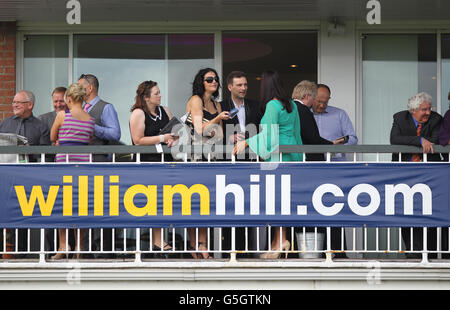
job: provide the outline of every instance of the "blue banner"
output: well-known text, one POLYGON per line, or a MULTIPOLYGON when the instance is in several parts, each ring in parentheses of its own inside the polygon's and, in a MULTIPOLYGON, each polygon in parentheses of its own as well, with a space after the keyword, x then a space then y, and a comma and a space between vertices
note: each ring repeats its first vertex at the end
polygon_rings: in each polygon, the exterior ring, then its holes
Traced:
POLYGON ((1 165, 0 184, 0 228, 76 228, 195 227, 263 226, 268 224, 276 226, 347 226, 351 227, 450 226, 449 198, 450 188, 450 165, 445 163, 395 164, 340 163, 336 164, 306 163, 267 163, 263 164, 245 163, 151 163, 145 164, 85 164, 1 165))

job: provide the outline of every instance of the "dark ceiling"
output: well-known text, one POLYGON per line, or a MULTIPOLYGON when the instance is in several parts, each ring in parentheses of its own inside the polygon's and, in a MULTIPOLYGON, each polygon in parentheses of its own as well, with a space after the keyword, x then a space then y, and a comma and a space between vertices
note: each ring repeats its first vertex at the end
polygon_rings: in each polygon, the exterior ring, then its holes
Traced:
MULTIPOLYGON (((248 20, 252 21, 277 20, 321 20, 336 16, 342 18, 356 20, 365 20, 366 16, 369 11, 366 7, 368 0, 209 0, 79 0, 81 7, 81 14, 82 22, 105 21, 219 21, 248 20)), ((68 0, 0 0, 0 21, 59 21, 64 22, 69 11, 66 7, 68 0)), ((423 19, 440 20, 450 19, 450 0, 381 0, 381 15, 383 20, 419 20, 423 19)))

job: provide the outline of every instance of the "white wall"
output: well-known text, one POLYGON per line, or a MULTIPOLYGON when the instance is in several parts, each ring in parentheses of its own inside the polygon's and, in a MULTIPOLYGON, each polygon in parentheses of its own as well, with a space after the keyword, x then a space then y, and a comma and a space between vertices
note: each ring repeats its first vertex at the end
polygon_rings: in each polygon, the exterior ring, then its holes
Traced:
POLYGON ((328 85, 331 89, 331 98, 329 102, 330 106, 335 106, 345 110, 349 116, 358 135, 359 130, 356 121, 356 81, 356 36, 355 23, 352 21, 346 21, 345 32, 343 35, 328 35, 328 21, 322 21, 319 42, 319 76, 318 83, 323 83, 328 85))

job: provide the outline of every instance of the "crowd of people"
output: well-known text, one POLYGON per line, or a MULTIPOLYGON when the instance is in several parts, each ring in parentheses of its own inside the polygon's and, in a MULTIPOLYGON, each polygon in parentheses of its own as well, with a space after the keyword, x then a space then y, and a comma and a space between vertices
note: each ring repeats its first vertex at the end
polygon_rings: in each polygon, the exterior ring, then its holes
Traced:
MULTIPOLYGON (((268 70, 262 73, 259 102, 246 98, 248 89, 247 76, 243 71, 233 71, 226 77, 226 87, 230 93, 229 97, 219 102, 220 79, 215 69, 205 67, 195 75, 192 86, 192 96, 186 101, 186 124, 190 125, 193 145, 208 143, 230 144, 234 146, 232 155, 244 154, 239 160, 254 160, 246 150, 247 148, 264 161, 279 161, 278 145, 328 145, 339 144, 356 145, 358 141, 352 122, 344 110, 328 105, 332 92, 329 86, 305 80, 298 83, 289 95, 277 71, 268 70)), ((13 133, 27 137, 29 145, 107 145, 120 140, 121 130, 117 114, 113 104, 103 101, 99 96, 99 83, 97 77, 91 74, 82 74, 78 81, 67 88, 58 86, 51 95, 54 111, 35 117, 32 112, 35 102, 33 92, 26 90, 18 91, 11 103, 15 115, 0 122, 0 133, 13 133)), ((443 160, 443 156, 434 153, 433 144, 450 145, 450 112, 443 117, 431 110, 432 99, 427 93, 419 93, 409 99, 407 110, 395 113, 390 138, 391 144, 412 145, 423 147, 423 153, 432 153, 427 160, 436 161, 443 160)), ((176 132, 160 133, 174 117, 169 108, 161 105, 161 93, 157 82, 149 80, 138 85, 134 104, 131 108, 129 128, 133 145, 166 145, 170 148, 179 142, 176 132)), ((209 258, 206 228, 189 229, 190 242, 189 247, 194 258, 209 258)), ((260 258, 278 258, 281 251, 289 250, 292 246, 286 237, 286 228, 276 228, 269 248, 276 251, 262 254, 260 258)), ((156 251, 171 251, 172 245, 161 238, 161 229, 153 229, 152 248, 156 251)), ((77 162, 90 161, 89 156, 81 154, 58 154, 49 160, 60 162, 77 162)), ((59 241, 58 252, 52 259, 61 259, 71 250, 66 239, 66 230, 59 230, 59 241)), ((283 153, 281 160, 290 162, 303 161, 303 153, 283 153)), ((423 161, 422 154, 402 154, 402 161, 423 161)), ((160 154, 142 154, 140 161, 161 161, 160 154)), ((332 231, 331 241, 332 249, 341 244, 340 233, 332 231)), ((96 154, 91 157, 94 162, 103 162, 112 160, 108 154, 96 154)), ((305 154, 307 161, 325 161, 324 154, 305 154)), ((420 247, 421 239, 419 229, 414 229, 414 250, 420 247)), ((114 235, 107 229, 102 235, 104 245, 110 244, 114 235)), ((331 161, 345 161, 345 154, 334 153, 331 161)), ((250 240, 250 249, 264 249, 267 245, 256 245, 256 240, 250 240)), ((198 161, 206 160, 204 154, 197 154, 191 159, 198 161)), ((175 159, 169 154, 164 154, 166 162, 175 159)), ((403 234, 405 244, 409 242, 409 233, 403 234)), ((93 238, 101 238, 95 229, 93 238)), ((10 245, 12 237, 10 233, 6 238, 10 245)), ((393 153, 393 160, 398 160, 398 155, 393 153)), ((79 238, 83 239, 84 233, 81 229, 79 238)), ((40 159, 30 157, 30 161, 36 161, 40 159)))

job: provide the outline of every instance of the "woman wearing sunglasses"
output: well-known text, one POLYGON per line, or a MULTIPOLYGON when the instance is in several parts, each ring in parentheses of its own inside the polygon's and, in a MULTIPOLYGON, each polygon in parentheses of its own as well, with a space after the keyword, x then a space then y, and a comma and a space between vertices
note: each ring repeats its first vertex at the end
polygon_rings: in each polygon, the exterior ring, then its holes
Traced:
MULTIPOLYGON (((211 140, 218 141, 222 141, 223 134, 222 127, 222 120, 229 119, 229 113, 225 111, 222 113, 220 104, 215 100, 219 95, 220 81, 217 72, 211 68, 206 68, 200 70, 196 75, 193 82, 192 95, 187 103, 186 112, 190 114, 194 129, 193 138, 193 144, 200 143, 206 144, 211 143, 211 140)), ((190 247, 193 251, 198 250, 204 253, 192 253, 193 258, 210 258, 209 254, 203 251, 207 251, 207 228, 198 228, 198 240, 196 239, 196 229, 189 229, 190 241, 190 247)), ((201 154, 194 154, 193 160, 205 160, 205 157, 201 154)))

